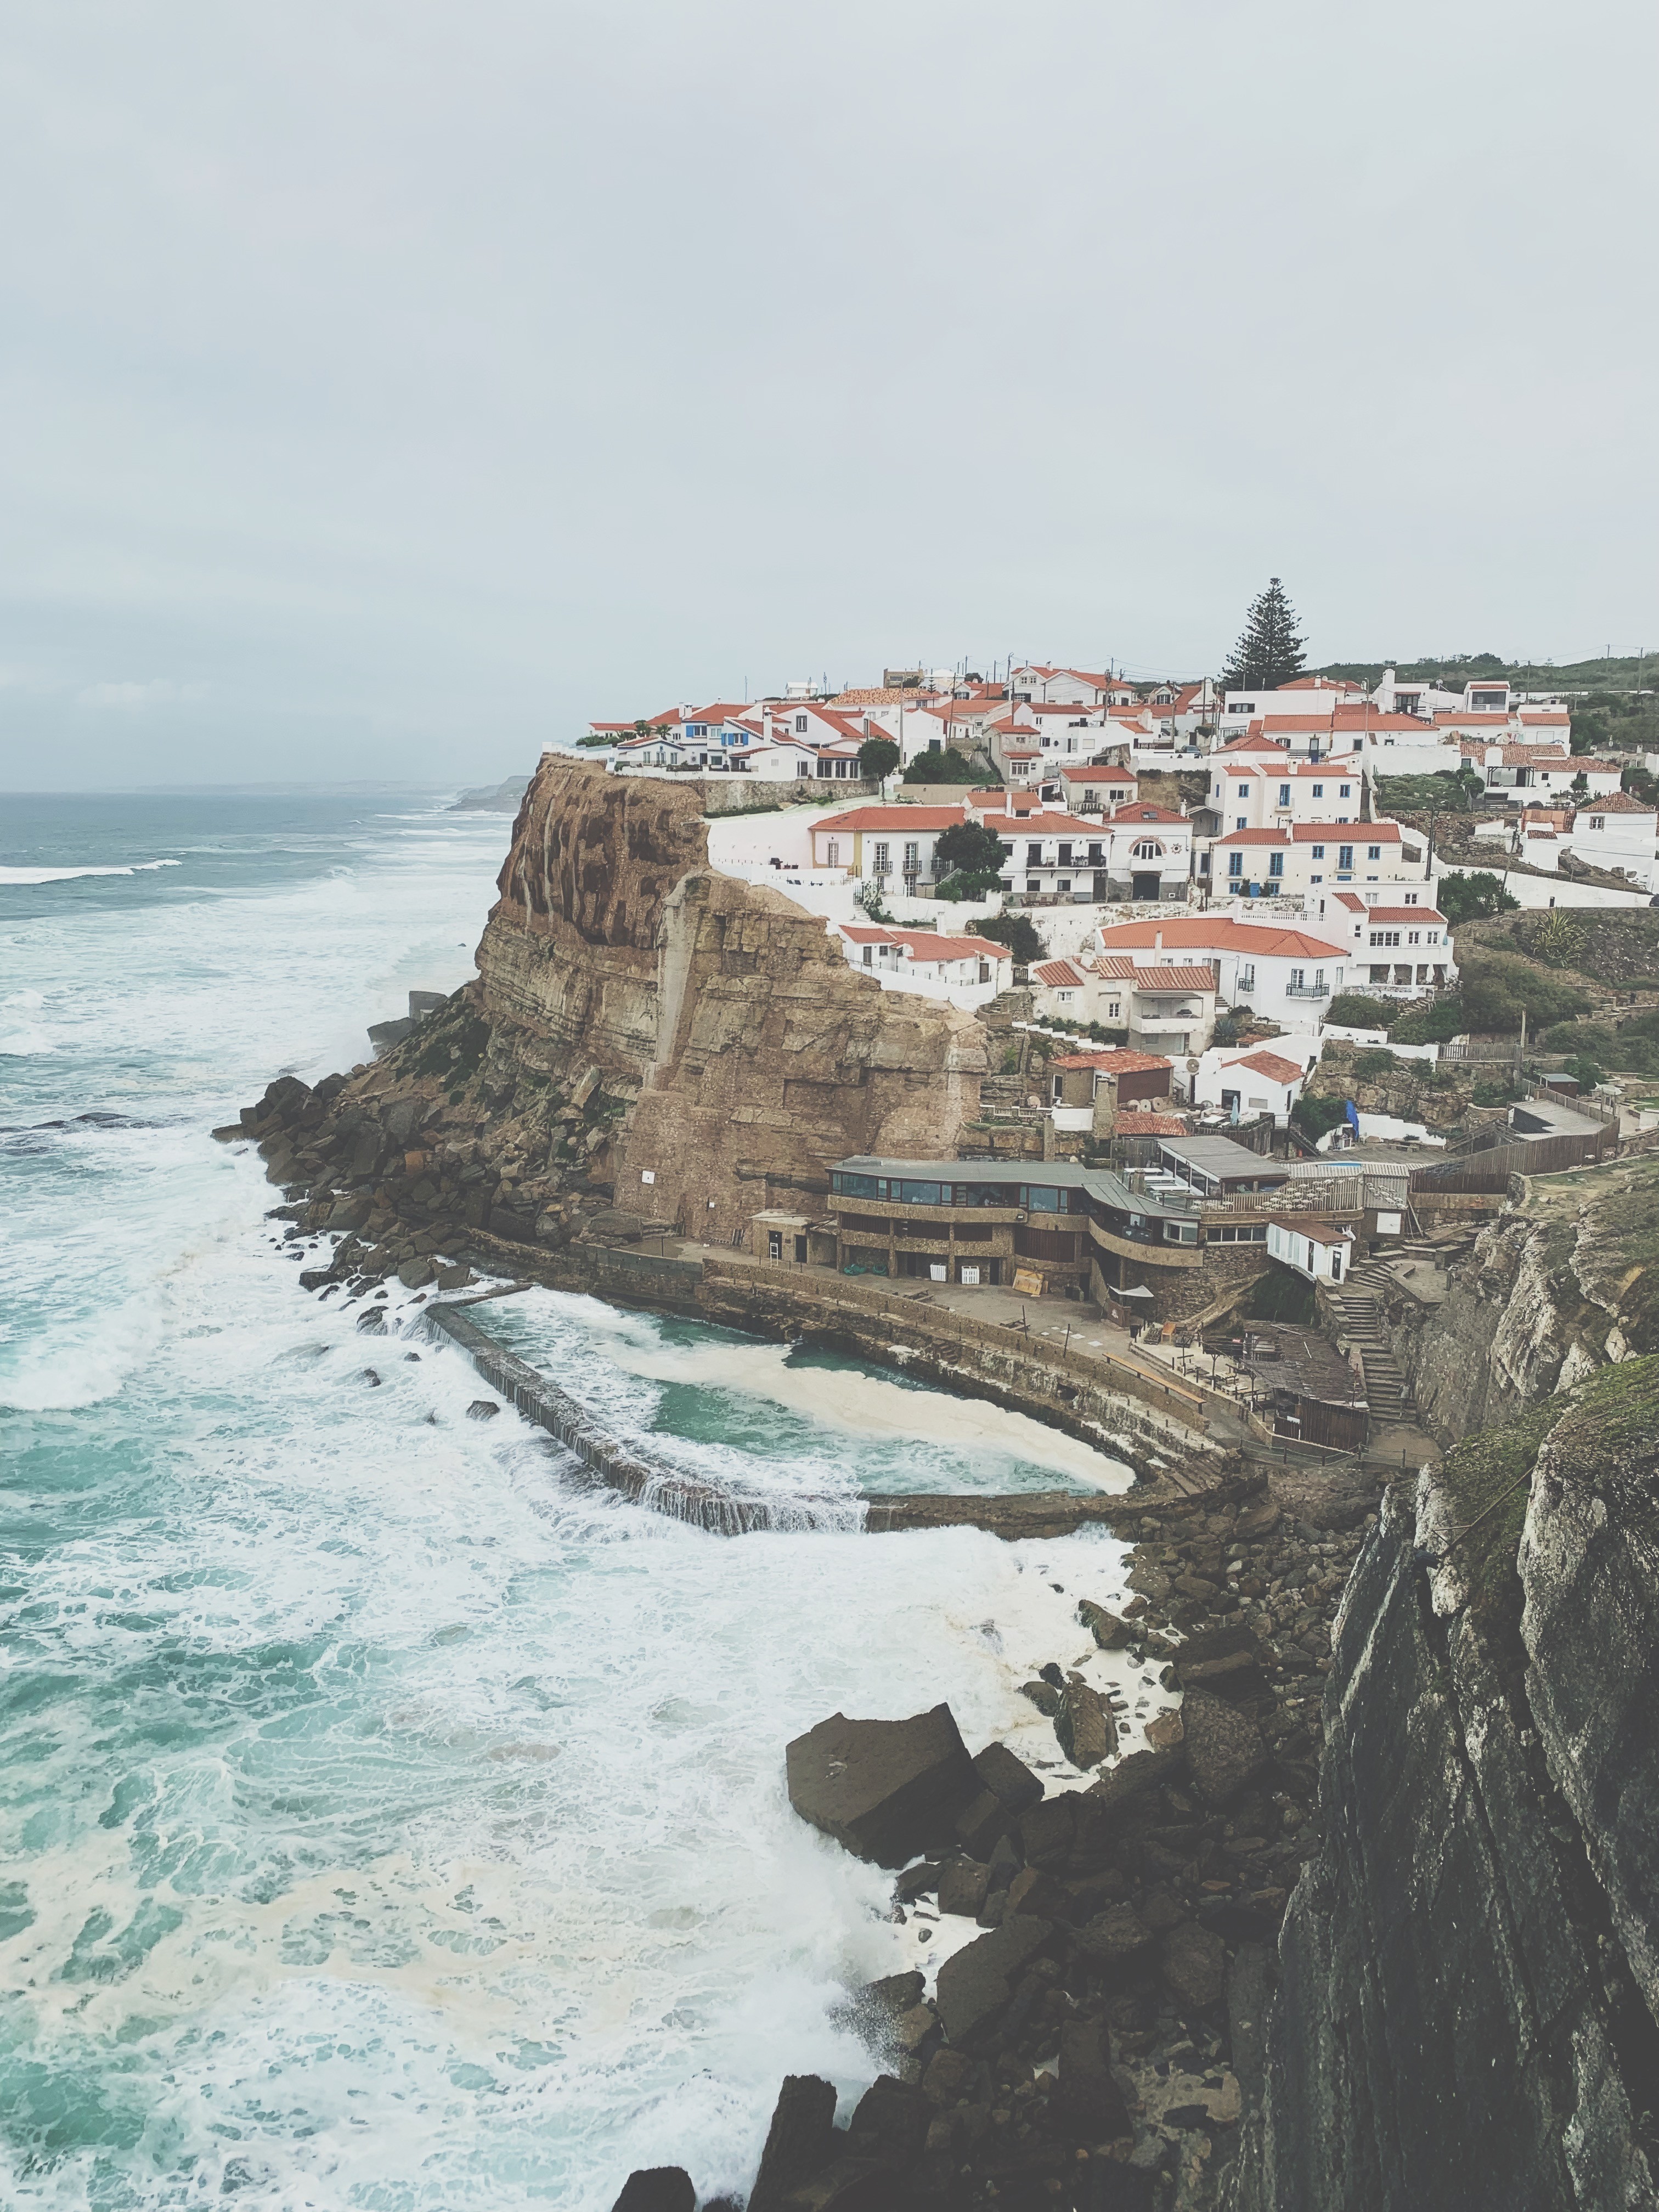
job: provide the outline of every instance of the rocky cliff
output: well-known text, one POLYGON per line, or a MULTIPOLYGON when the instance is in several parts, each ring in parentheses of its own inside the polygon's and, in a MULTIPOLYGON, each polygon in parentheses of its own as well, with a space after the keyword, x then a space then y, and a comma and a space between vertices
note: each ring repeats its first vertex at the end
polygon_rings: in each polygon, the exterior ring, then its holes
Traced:
POLYGON ((478 954, 479 980, 449 1000, 385 1060, 277 1108, 270 1095, 243 1116, 267 1153, 271 1179, 310 1194, 304 1224, 352 1231, 332 1270, 337 1279, 398 1270, 406 1282, 428 1279, 438 1253, 465 1249, 471 1231, 556 1248, 581 1231, 584 1216, 612 1206, 714 1244, 734 1242, 768 1204, 817 1212, 833 1160, 856 1152, 952 1157, 960 1125, 977 1111, 987 1032, 969 1013, 919 997, 888 993, 848 965, 822 922, 773 891, 725 878, 710 867, 698 793, 683 782, 614 777, 591 763, 550 757, 526 793, 478 954))
POLYGON ((1534 1186, 1524 1206, 1483 1234, 1440 1308, 1415 1329, 1419 1396, 1464 1437, 1419 1486, 1393 1489, 1342 1599, 1324 1708, 1320 1847, 1292 1897, 1282 1935, 1262 2102, 1247 2123, 1234 2191, 1235 2212, 1325 2212, 1325 2208, 1626 2208, 1659 2203, 1654 2118, 1659 2077, 1659 1358, 1647 1357, 1646 1246, 1656 1178, 1643 1164, 1534 1186))

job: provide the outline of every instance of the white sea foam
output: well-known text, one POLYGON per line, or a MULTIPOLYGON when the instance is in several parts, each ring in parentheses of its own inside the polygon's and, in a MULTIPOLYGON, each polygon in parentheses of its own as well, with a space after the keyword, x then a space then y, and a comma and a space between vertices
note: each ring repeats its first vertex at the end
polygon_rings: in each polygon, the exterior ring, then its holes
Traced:
POLYGON ((88 866, 53 868, 0 866, 0 885, 36 886, 86 878, 125 877, 183 865, 180 860, 170 858, 123 865, 88 866))
MULTIPOLYGON (((630 2166, 684 2161, 703 2192, 747 2187, 782 2072, 822 2071, 853 2095, 873 2067, 830 2014, 844 1982, 939 1959, 973 1931, 886 1918, 890 1882, 794 1820, 781 1784, 786 1741, 831 1711, 896 1715, 948 1697, 974 1748, 994 1733, 1066 1780, 1052 1731, 1018 1690, 1037 1665, 1085 1657, 1076 1598, 1121 1595, 1124 1548, 1101 1535, 1010 1547, 967 1528, 894 1539, 836 1534, 717 1538, 619 1502, 511 1411, 486 1425, 465 1418, 483 1386, 465 1357, 415 1334, 362 1335, 355 1312, 301 1297, 258 1158, 204 1134, 284 1065, 312 1076, 362 1055, 363 1024, 469 973, 507 819, 459 816, 446 857, 387 839, 355 872, 229 896, 27 921, 10 942, 11 1020, 49 1024, 56 1050, 0 1076, 9 1122, 72 1121, 9 1163, 0 1373, 26 1599, 9 1626, 9 1684, 30 1687, 0 1732, 0 2201, 36 2212, 169 2212, 198 2200, 328 2212, 514 2212, 528 2200, 606 2212, 630 2166), (146 1125, 77 1130, 74 1114, 113 1107, 146 1125)), ((912 1392, 923 1440, 884 1431, 867 1406, 832 1423, 811 1373, 737 1346, 714 1392, 763 1437, 770 1416, 823 1429, 825 1454, 926 1455, 926 1424, 965 1410, 912 1392)), ((626 1440, 647 1441, 676 1352, 659 1325, 592 1310, 613 1349, 571 1377, 626 1440)), ((714 1436, 685 1449, 781 1496, 818 1472, 714 1436)), ((1090 1654, 1091 1680, 1129 1683, 1123 1655, 1090 1654)))

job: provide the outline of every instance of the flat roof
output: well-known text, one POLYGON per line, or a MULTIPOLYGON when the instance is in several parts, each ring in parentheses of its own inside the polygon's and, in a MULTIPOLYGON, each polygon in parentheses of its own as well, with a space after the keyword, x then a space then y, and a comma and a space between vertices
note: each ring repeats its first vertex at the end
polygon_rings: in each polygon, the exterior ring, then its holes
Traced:
POLYGON ((901 1179, 961 1182, 1024 1182, 1043 1188, 1083 1188, 1090 1172, 1077 1163, 1022 1160, 913 1160, 867 1156, 854 1156, 831 1163, 832 1171, 901 1179))
POLYGON ((1288 1179, 1288 1167, 1227 1138, 1209 1136, 1162 1140, 1159 1150, 1214 1178, 1231 1180, 1244 1176, 1275 1176, 1281 1181, 1288 1179))

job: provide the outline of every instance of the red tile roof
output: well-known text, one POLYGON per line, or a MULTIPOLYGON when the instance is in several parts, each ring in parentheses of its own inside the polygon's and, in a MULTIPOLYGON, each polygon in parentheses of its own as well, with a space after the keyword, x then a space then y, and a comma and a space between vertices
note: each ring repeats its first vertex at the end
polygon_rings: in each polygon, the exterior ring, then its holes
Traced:
POLYGON ((1446 917, 1432 908, 1426 909, 1416 907, 1387 907, 1377 905, 1367 909, 1370 920, 1394 923, 1428 921, 1446 927, 1446 917))
POLYGON ((1300 930, 1272 923, 1243 923, 1219 917, 1131 923, 1104 927, 1100 933, 1103 950, 1153 948, 1167 951, 1196 950, 1267 957, 1347 958, 1346 949, 1300 930))
POLYGON ((1224 1064, 1229 1066, 1246 1067, 1273 1082, 1283 1085, 1301 1081, 1305 1074, 1302 1066, 1267 1050, 1261 1050, 1224 1064))
POLYGON ((1171 965, 1159 968, 1142 968, 1135 971, 1135 983, 1139 989, 1205 993, 1213 992, 1218 988, 1215 970, 1207 967, 1191 965, 1171 965))
POLYGON ((904 805, 862 806, 814 823, 811 826, 814 837, 823 832, 888 830, 926 831, 943 830, 965 819, 963 806, 928 807, 904 805))
POLYGON ((1134 1136, 1183 1137, 1190 1134, 1190 1123, 1180 1114, 1145 1111, 1139 1102, 1130 1101, 1121 1103, 1119 1109, 1118 1133, 1122 1134, 1134 1136))
POLYGON ((1401 826, 1390 820, 1337 823, 1316 823, 1291 824, 1291 836, 1296 842, 1321 842, 1362 844, 1401 842, 1401 826))
POLYGON ((1057 1056, 1049 1062, 1050 1068, 1071 1069, 1092 1068, 1117 1074, 1150 1072, 1173 1067, 1170 1059, 1127 1048, 1118 1048, 1057 1056))
POLYGON ((1578 810, 1579 814, 1614 812, 1652 815, 1656 811, 1654 806, 1644 803, 1627 793, 1619 792, 1586 801, 1578 810))

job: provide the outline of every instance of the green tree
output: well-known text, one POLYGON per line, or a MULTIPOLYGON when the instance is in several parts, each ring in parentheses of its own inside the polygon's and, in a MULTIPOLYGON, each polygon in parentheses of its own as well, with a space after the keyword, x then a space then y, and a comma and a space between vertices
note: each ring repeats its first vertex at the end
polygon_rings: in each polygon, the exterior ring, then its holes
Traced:
POLYGON ((1045 947, 1036 928, 1026 915, 1020 914, 999 915, 974 924, 973 934, 1006 945, 1015 962, 1024 966, 1045 958, 1045 947))
POLYGON ((858 757, 860 775, 869 781, 879 781, 891 775, 900 765, 902 757, 898 745, 887 737, 872 735, 865 738, 859 748, 858 757))
POLYGON ((1009 849, 995 834, 978 823, 966 820, 947 828, 937 839, 935 848, 935 873, 954 872, 999 877, 1009 849))
POLYGON ((987 773, 959 751, 946 748, 931 749, 915 756, 904 770, 902 780, 907 784, 956 784, 966 786, 986 786, 987 773))
POLYGON ((1441 878, 1437 895, 1440 910, 1454 925, 1517 909, 1520 902, 1505 890, 1498 877, 1486 870, 1478 872, 1449 873, 1441 878))
POLYGON ((1301 673, 1305 666, 1304 640, 1296 630, 1297 617, 1279 580, 1274 576, 1249 609, 1246 625, 1222 677, 1226 689, 1277 688, 1301 673))

